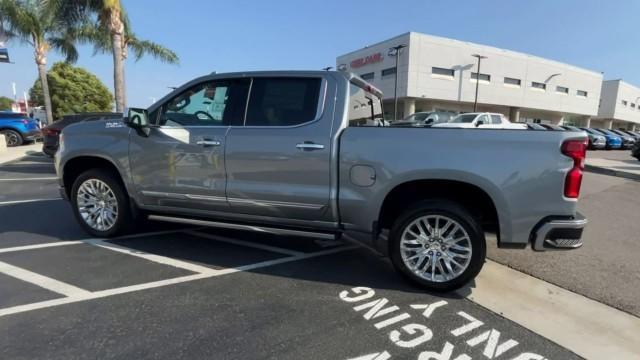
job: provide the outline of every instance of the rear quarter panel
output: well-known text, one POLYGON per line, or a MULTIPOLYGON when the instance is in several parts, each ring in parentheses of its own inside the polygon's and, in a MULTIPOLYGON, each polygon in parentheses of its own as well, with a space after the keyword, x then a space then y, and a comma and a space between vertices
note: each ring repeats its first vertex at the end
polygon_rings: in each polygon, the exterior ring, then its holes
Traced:
POLYGON ((583 132, 562 132, 518 130, 415 128, 350 127, 343 132, 340 140, 339 185, 339 206, 341 217, 347 229, 370 232, 372 228, 372 222, 377 220, 384 198, 394 187, 409 181, 424 179, 456 180, 474 185, 485 191, 492 199, 497 210, 500 224, 501 241, 508 243, 527 243, 533 227, 544 217, 554 215, 570 216, 575 214, 576 201, 563 197, 565 175, 572 166, 574 161, 560 153, 561 143, 568 138, 587 138, 583 132), (374 167, 377 181, 371 186, 363 187, 352 184, 350 178, 350 169, 357 164, 364 164, 374 167))

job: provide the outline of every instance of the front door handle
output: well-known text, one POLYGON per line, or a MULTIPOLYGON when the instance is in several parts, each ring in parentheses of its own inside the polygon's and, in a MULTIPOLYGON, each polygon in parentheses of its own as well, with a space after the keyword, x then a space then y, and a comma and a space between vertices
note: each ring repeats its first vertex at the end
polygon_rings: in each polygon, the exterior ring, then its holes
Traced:
POLYGON ((216 146, 220 146, 221 144, 221 142, 209 139, 201 139, 203 140, 199 140, 195 143, 198 145, 201 145, 205 147, 216 146))
POLYGON ((298 143, 296 146, 296 148, 307 151, 319 150, 324 149, 324 145, 311 142, 305 142, 303 143, 298 143))

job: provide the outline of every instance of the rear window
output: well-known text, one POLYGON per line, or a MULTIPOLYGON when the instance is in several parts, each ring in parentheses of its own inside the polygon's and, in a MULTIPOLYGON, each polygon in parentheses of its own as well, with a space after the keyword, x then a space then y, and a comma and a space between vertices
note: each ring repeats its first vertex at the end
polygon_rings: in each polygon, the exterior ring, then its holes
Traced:
POLYGON ((381 99, 357 85, 353 83, 350 83, 350 93, 348 117, 349 119, 349 126, 383 126, 383 112, 381 99))
POLYGON ((289 126, 302 124, 314 120, 317 116, 321 82, 321 78, 254 78, 251 89, 245 126, 289 126))

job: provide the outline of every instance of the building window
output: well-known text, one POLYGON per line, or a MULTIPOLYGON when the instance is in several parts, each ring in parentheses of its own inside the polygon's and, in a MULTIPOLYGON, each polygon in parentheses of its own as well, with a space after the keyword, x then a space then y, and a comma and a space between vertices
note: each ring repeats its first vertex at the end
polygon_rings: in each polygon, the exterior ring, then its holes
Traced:
POLYGON ((454 76, 454 70, 452 69, 442 68, 436 67, 432 67, 432 74, 441 76, 453 78, 454 76))
POLYGON ((569 92, 569 88, 560 86, 557 86, 556 88, 556 92, 559 93, 564 94, 568 94, 569 92))
POLYGON ((373 80, 374 78, 374 72, 369 72, 371 73, 366 73, 359 76, 364 80, 373 80))
POLYGON ((631 103, 631 108, 635 109, 636 105, 635 103, 631 103))
POLYGON ((625 100, 623 100, 621 101, 622 105, 626 107, 628 104, 629 103, 625 100))
POLYGON ((588 92, 583 90, 577 90, 577 93, 576 93, 578 97, 582 97, 586 98, 588 96, 588 92))
POLYGON ((520 79, 505 77, 504 80, 504 84, 507 85, 515 86, 520 87, 521 85, 521 81, 520 79))
POLYGON ((478 78, 481 82, 490 82, 491 77, 489 74, 485 74, 481 73, 480 74, 473 72, 471 74, 471 80, 476 80, 477 82, 478 78))
POLYGON ((395 74, 396 74, 396 67, 391 68, 383 69, 381 72, 382 77, 389 76, 395 74))
POLYGON ((546 84, 537 82, 532 82, 531 85, 532 88, 544 91, 546 91, 546 84))

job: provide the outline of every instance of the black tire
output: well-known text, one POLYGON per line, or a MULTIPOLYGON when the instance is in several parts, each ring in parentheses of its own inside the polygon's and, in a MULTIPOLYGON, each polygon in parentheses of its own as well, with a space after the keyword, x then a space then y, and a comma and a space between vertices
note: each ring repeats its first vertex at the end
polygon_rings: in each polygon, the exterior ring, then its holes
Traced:
POLYGON ((389 243, 389 251, 392 263, 397 270, 408 279, 428 290, 440 292, 452 291, 465 285, 479 273, 485 261, 486 255, 486 242, 482 228, 465 208, 450 200, 426 200, 414 204, 400 215, 394 223, 390 232, 389 243), (405 229, 416 220, 427 215, 435 215, 444 216, 458 223, 467 234, 470 241, 471 255, 468 265, 458 276, 452 279, 439 282, 429 280, 414 273, 405 263, 402 257, 400 243, 405 229))
POLYGON ((124 187, 114 174, 104 169, 91 169, 86 171, 77 177, 73 184, 70 196, 70 202, 77 220, 86 232, 95 237, 109 238, 129 232, 132 228, 134 223, 129 198, 124 187), (115 223, 109 228, 103 231, 92 227, 87 223, 80 213, 78 202, 78 193, 81 185, 86 181, 91 179, 95 179, 104 183, 110 188, 114 195, 117 202, 117 213, 115 223))
POLYGON ((1 133, 5 136, 5 140, 8 147, 12 147, 21 145, 25 142, 22 136, 19 132, 12 130, 2 130, 0 133, 1 133))

